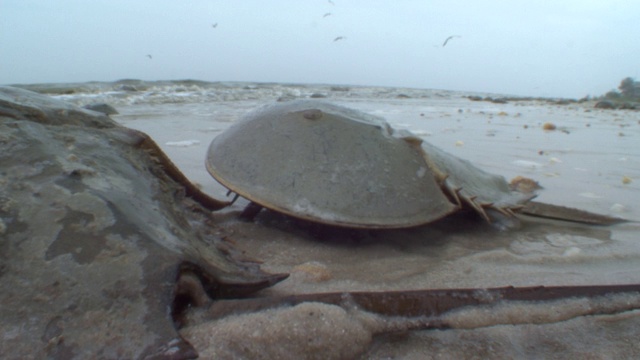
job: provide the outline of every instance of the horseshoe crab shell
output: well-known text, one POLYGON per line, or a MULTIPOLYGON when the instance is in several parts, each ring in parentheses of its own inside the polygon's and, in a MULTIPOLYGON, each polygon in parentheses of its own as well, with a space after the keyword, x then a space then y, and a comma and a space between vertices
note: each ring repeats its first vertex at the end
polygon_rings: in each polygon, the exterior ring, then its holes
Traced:
POLYGON ((399 228, 416 226, 432 222, 465 207, 471 207, 489 221, 489 215, 485 209, 493 209, 508 216, 533 196, 512 192, 504 178, 486 173, 467 162, 438 149, 407 132, 395 131, 384 119, 344 107, 312 100, 297 100, 264 107, 250 113, 212 141, 208 150, 206 166, 210 174, 219 182, 230 190, 264 207, 302 219, 333 225, 360 228, 399 228))
POLYGON ((32 92, 10 87, 0 87, 0 305, 0 359, 75 359, 97 358, 158 359, 184 359, 197 357, 195 349, 178 335, 174 315, 183 302, 186 306, 200 283, 208 295, 216 299, 241 296, 275 284, 287 276, 266 274, 253 262, 242 261, 232 255, 237 252, 216 235, 204 207, 187 185, 186 180, 169 171, 175 167, 160 149, 146 134, 120 126, 107 116, 32 92))

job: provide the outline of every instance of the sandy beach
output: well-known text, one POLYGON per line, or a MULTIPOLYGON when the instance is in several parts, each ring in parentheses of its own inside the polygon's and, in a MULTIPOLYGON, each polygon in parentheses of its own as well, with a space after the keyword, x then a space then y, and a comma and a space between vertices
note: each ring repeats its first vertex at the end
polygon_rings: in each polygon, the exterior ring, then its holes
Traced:
POLYGON ((0 360, 59 359, 322 359, 640 359, 640 42, 632 40, 639 29, 640 1, 479 2, 243 1, 30 2, 2 1, 0 76, 0 360))
MULTIPOLYGON (((473 162, 476 166, 509 179, 519 175, 535 179, 544 187, 536 200, 637 221, 608 227, 526 218, 519 230, 500 232, 478 219, 455 216, 434 224, 413 229, 381 231, 353 231, 337 229, 316 229, 270 211, 262 211, 253 222, 242 222, 236 218, 248 201, 240 200, 231 207, 214 214, 219 231, 247 256, 260 260, 265 271, 291 274, 290 278, 261 293, 260 297, 314 292, 551 285, 631 284, 640 282, 638 234, 640 215, 640 148, 636 139, 640 136, 640 113, 634 111, 594 109, 593 102, 559 105, 545 100, 511 101, 505 104, 469 100, 464 93, 447 92, 411 93, 406 89, 386 89, 388 97, 369 98, 334 92, 325 100, 384 117, 395 128, 406 129, 448 152, 473 162), (555 124, 555 130, 544 130, 544 123, 555 124)), ((577 356, 587 352, 599 359, 637 354, 638 348, 632 340, 640 334, 640 314, 633 312, 613 316, 581 317, 544 324, 485 326, 473 330, 417 331, 391 336, 374 336, 359 347, 362 358, 531 357, 577 356)), ((250 100, 204 103, 175 103, 116 106, 120 114, 112 117, 121 124, 148 133, 192 181, 213 197, 224 199, 227 191, 210 177, 203 164, 208 143, 247 111, 275 99, 250 100)), ((266 317, 285 329, 271 332, 258 326, 251 331, 266 331, 256 339, 239 330, 244 320, 200 323, 182 333, 199 345, 204 354, 233 357, 242 353, 229 346, 226 353, 210 343, 206 334, 217 328, 237 329, 236 337, 225 342, 241 341, 248 347, 285 347, 287 330, 301 325, 326 345, 336 341, 344 346, 358 342, 358 331, 349 331, 336 340, 293 315, 276 314, 266 317)), ((302 342, 293 350, 310 358, 323 358, 320 348, 302 342)), ((335 329, 357 322, 350 313, 335 329)), ((307 94, 323 89, 307 89, 307 94)))
MULTIPOLYGON (((595 109, 595 101, 570 101, 558 99, 519 99, 507 97, 505 101, 490 101, 505 95, 399 88, 243 83, 209 83, 193 81, 157 82, 131 80, 115 83, 49 84, 37 89, 78 106, 97 103, 111 104, 119 113, 110 117, 121 125, 148 133, 182 172, 204 192, 217 199, 228 200, 227 191, 210 176, 204 165, 208 144, 249 111, 263 105, 288 99, 318 98, 385 118, 393 128, 408 130, 421 139, 508 180, 519 175, 534 179, 542 186, 536 201, 569 207, 630 220, 616 225, 600 226, 522 216, 520 226, 505 232, 472 213, 458 213, 424 226, 392 230, 348 229, 317 225, 265 210, 249 221, 238 218, 248 201, 242 198, 229 207, 211 213, 200 211, 198 216, 179 224, 186 232, 198 228, 215 238, 213 254, 227 258, 225 247, 235 248, 241 257, 258 262, 263 271, 291 276, 245 299, 199 299, 179 319, 180 335, 197 349, 201 358, 391 359, 456 358, 635 358, 640 352, 636 339, 640 333, 640 295, 634 292, 544 300, 501 301, 503 294, 491 288, 611 285, 639 284, 640 176, 640 113, 636 111, 595 109), (391 312, 399 303, 385 303, 384 311, 370 312, 354 299, 353 292, 380 292, 475 288, 454 296, 478 300, 477 304, 436 314, 391 312), (319 293, 338 293, 337 302, 313 302, 256 308, 245 304, 319 293), (478 96, 486 100, 471 101, 478 96)), ((176 246, 194 246, 199 240, 179 235, 176 246)), ((105 199, 118 197, 115 186, 90 191, 105 191, 105 199)), ((199 281, 188 280, 184 284, 196 292, 199 281)), ((91 145, 91 137, 79 136, 77 143, 91 145)), ((174 332, 173 319, 168 318, 164 328, 174 332)), ((154 232, 144 246, 156 246, 154 232)), ((189 203, 166 203, 172 210, 189 203)), ((112 148, 92 149, 102 156, 112 148)), ((160 256, 184 256, 185 250, 178 252, 160 256)), ((129 276, 131 286, 143 284, 129 276)), ((162 279, 157 285, 176 286, 162 279)), ((125 137, 136 133, 121 128, 125 137)), ((197 254, 210 251, 196 246, 197 254)), ((171 261, 161 266, 175 267, 171 261)))

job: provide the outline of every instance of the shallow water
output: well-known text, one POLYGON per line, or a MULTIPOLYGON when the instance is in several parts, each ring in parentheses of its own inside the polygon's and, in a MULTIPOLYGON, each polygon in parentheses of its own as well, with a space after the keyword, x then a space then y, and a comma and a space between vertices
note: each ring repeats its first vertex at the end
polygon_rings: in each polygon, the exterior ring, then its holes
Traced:
MULTIPOLYGON (((133 92, 106 90, 57 96, 81 104, 97 101, 111 102, 121 114, 112 117, 125 126, 141 130, 151 135, 183 172, 206 192, 218 198, 224 198, 227 191, 210 177, 204 168, 204 158, 209 142, 249 110, 282 97, 308 97, 314 93, 326 95, 326 100, 384 117, 393 127, 408 129, 427 141, 488 171, 510 178, 520 175, 538 180, 543 187, 537 200, 625 218, 636 221, 609 227, 598 227, 526 218, 520 230, 501 232, 474 218, 455 216, 434 224, 413 229, 386 231, 349 231, 311 226, 271 212, 262 212, 251 224, 236 220, 246 201, 239 201, 230 208, 214 214, 223 233, 247 255, 261 260, 265 271, 292 273, 289 279, 264 292, 263 296, 306 292, 512 286, 614 284, 640 283, 640 139, 640 112, 594 109, 592 102, 561 105, 542 100, 511 101, 507 104, 469 101, 463 93, 429 90, 378 88, 358 88, 331 90, 330 86, 290 86, 279 84, 223 84, 219 86, 181 85, 187 90, 176 91, 176 84, 133 92), (556 130, 544 131, 543 123, 554 123, 556 130)), ((622 340, 636 338, 640 333, 640 321, 634 312, 621 320, 602 318, 589 320, 579 319, 563 324, 519 326, 512 332, 501 326, 491 329, 444 332, 422 331, 398 338, 379 337, 368 356, 375 358, 420 356, 427 349, 443 356, 473 353, 474 341, 498 349, 495 354, 514 356, 532 353, 521 349, 532 338, 548 356, 559 348, 579 355, 581 341, 588 342, 585 332, 550 345, 547 332, 559 334, 587 326, 604 326, 602 346, 610 345, 612 353, 628 355, 628 352, 616 352, 622 340), (611 341, 618 330, 621 341, 611 341)), ((624 351, 638 351, 637 346, 624 351)))

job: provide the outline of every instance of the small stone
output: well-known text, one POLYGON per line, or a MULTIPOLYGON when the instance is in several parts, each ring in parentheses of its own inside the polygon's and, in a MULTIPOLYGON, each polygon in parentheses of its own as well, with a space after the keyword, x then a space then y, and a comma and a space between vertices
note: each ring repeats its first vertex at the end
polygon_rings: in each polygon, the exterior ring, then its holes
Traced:
POLYGON ((298 273, 303 275, 308 281, 317 282, 323 282, 332 279, 332 274, 325 265, 319 262, 315 261, 311 261, 296 266, 292 269, 292 273, 298 273))
POLYGON ((322 118, 323 114, 321 110, 317 109, 310 109, 305 111, 304 110, 303 116, 305 119, 312 120, 317 120, 321 118, 322 118))
POLYGON ((522 193, 532 193, 537 190, 542 188, 538 182, 532 179, 521 176, 517 176, 511 180, 509 185, 512 190, 518 191, 522 193))

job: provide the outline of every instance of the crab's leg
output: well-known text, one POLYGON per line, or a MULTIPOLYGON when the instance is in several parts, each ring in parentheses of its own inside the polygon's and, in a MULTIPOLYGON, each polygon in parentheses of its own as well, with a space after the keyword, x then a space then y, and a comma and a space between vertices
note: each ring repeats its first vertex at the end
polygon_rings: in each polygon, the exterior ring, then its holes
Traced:
MULTIPOLYGON (((515 217, 516 215, 514 211, 514 210, 518 210, 518 209, 506 208, 504 209, 510 216, 515 217)), ((520 206, 519 209, 521 208, 524 206, 520 206)))
POLYGON ((477 204, 475 200, 478 196, 473 196, 469 197, 463 196, 462 199, 469 205, 478 213, 489 223, 491 223, 491 220, 481 205, 477 204))
POLYGON ((262 206, 254 202, 250 202, 245 208, 239 216, 242 220, 252 221, 263 208, 262 206))
POLYGON ((515 216, 515 213, 510 209, 509 208, 495 207, 492 206, 491 208, 508 217, 512 217, 515 216))
POLYGON ((450 197, 454 199, 456 204, 458 207, 462 207, 462 203, 460 199, 460 192, 463 188, 455 187, 451 186, 449 182, 447 180, 448 176, 447 174, 442 185, 441 184, 441 188, 445 189, 446 191, 450 196, 450 197))
MULTIPOLYGON (((237 193, 236 192, 234 198, 230 201, 229 205, 230 205, 234 204, 237 199, 239 198, 239 194, 237 193)), ((232 190, 228 190, 227 194, 226 195, 227 197, 234 192, 232 190)))

